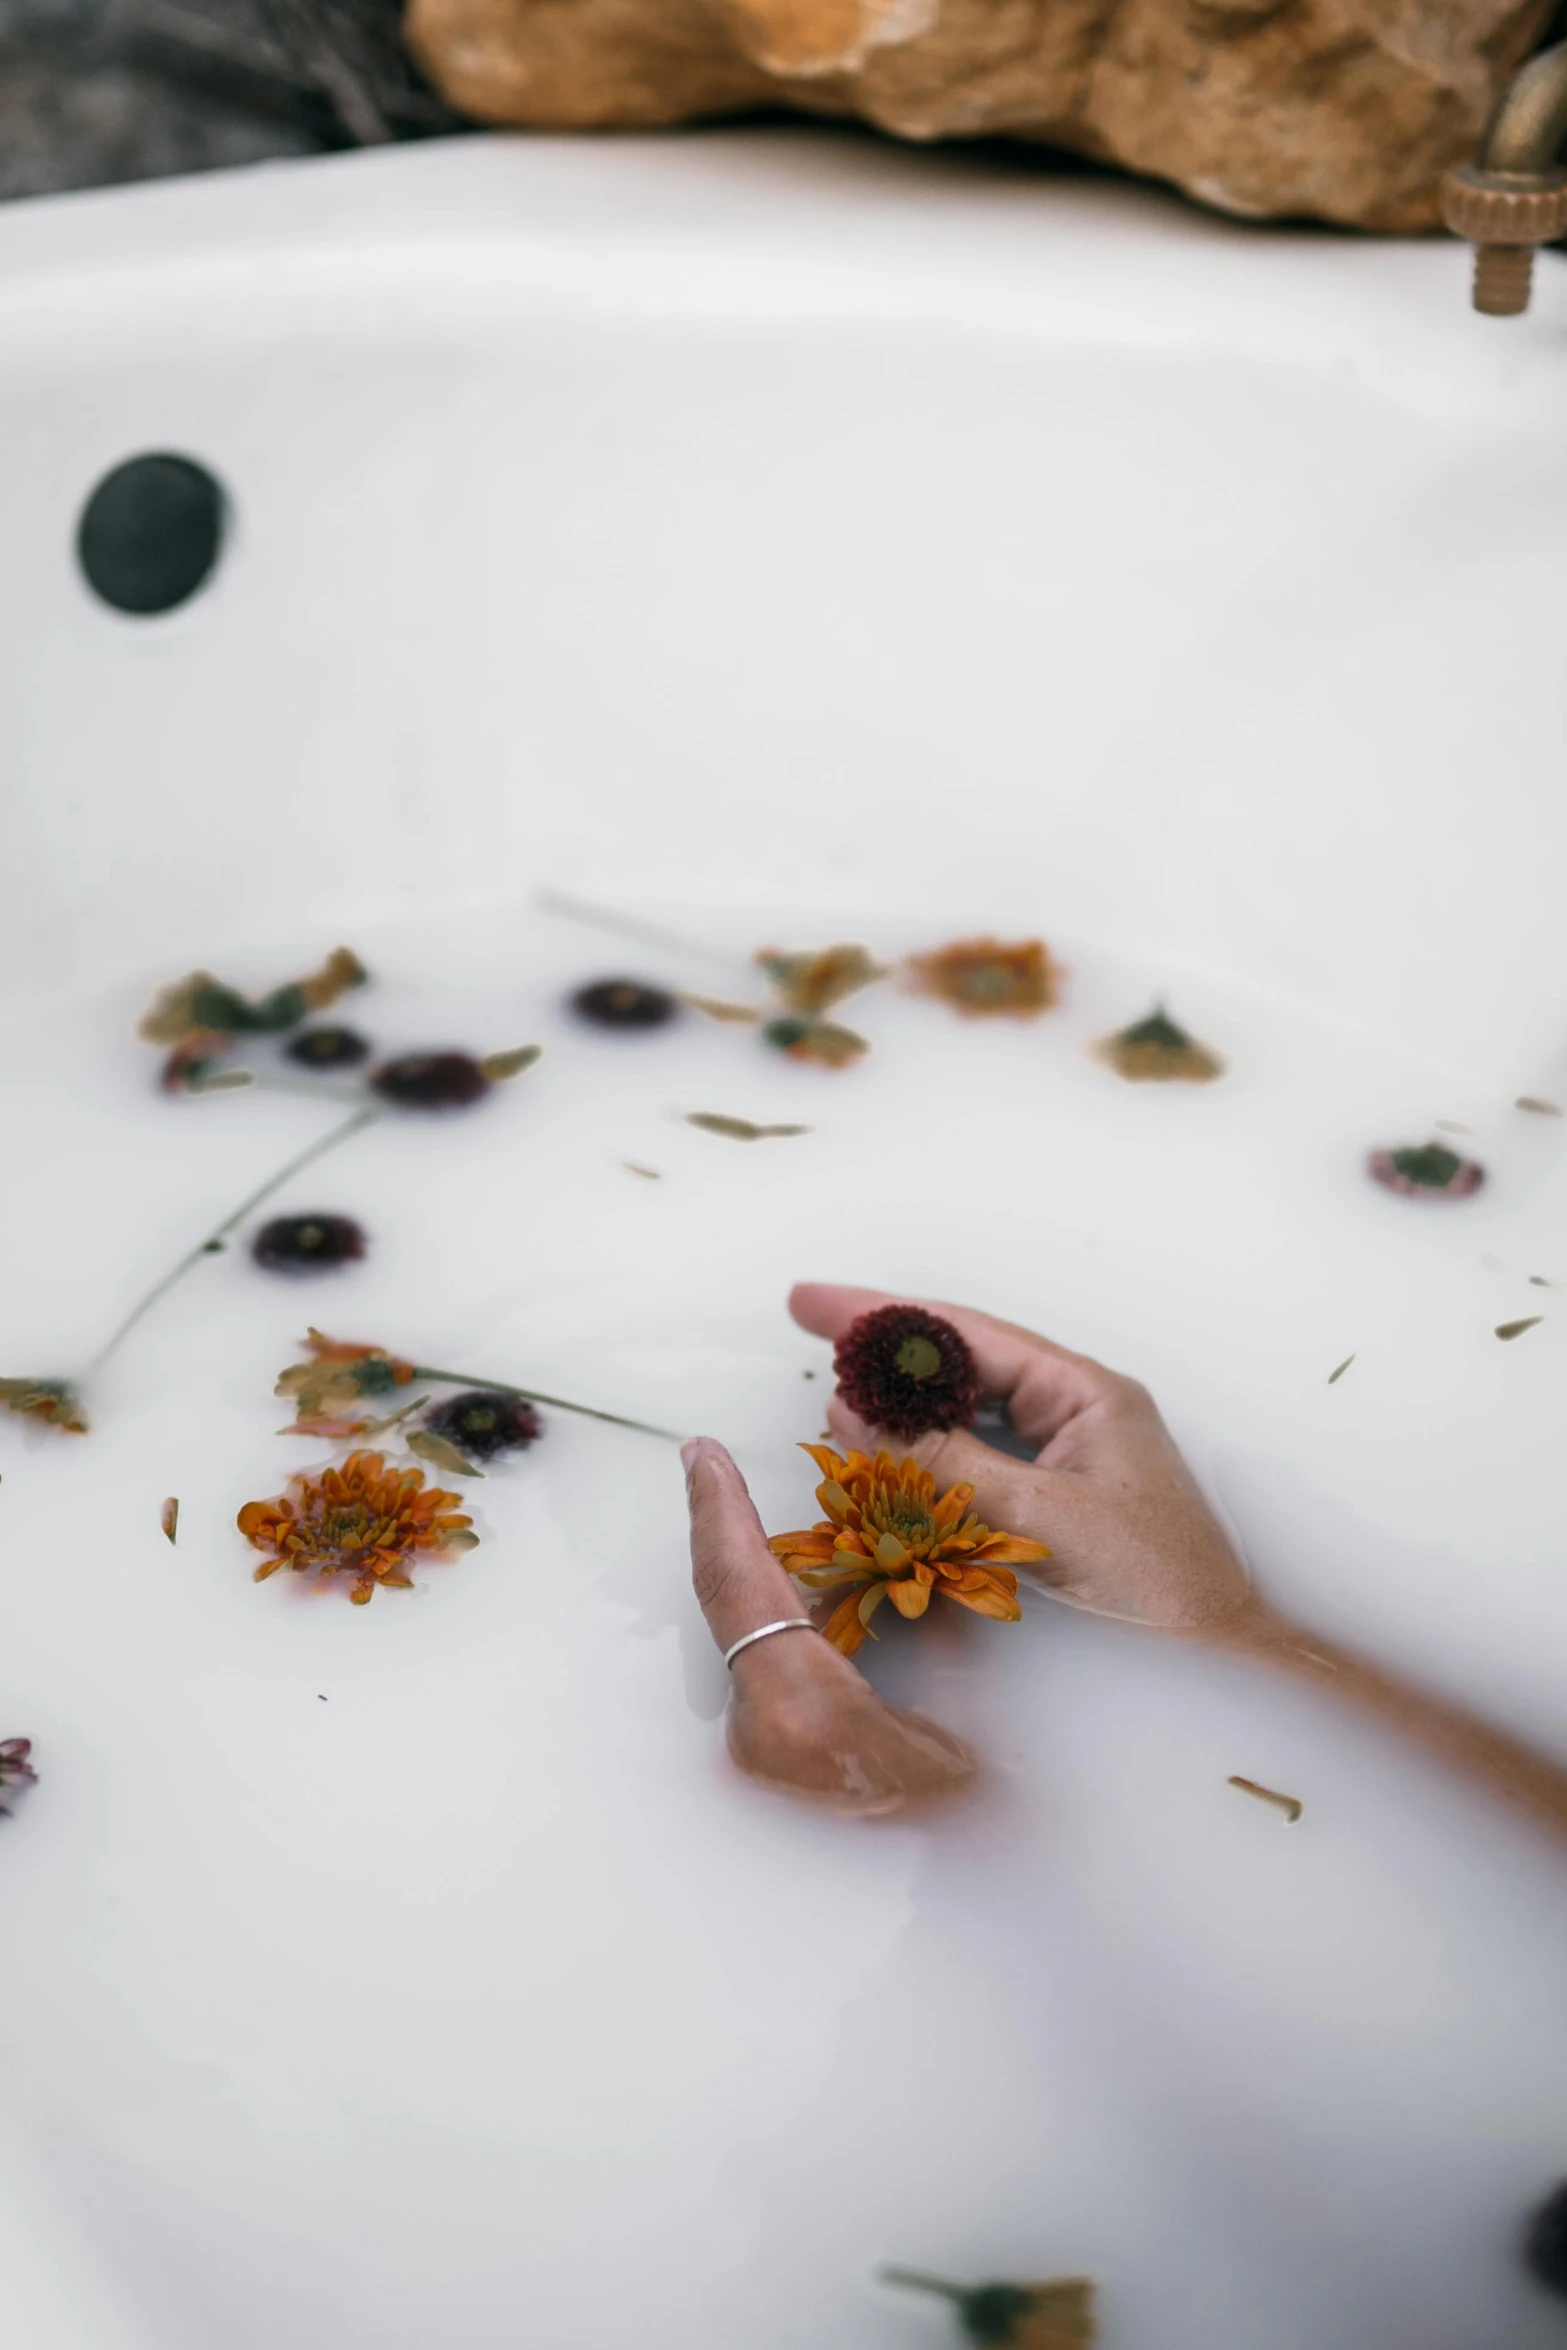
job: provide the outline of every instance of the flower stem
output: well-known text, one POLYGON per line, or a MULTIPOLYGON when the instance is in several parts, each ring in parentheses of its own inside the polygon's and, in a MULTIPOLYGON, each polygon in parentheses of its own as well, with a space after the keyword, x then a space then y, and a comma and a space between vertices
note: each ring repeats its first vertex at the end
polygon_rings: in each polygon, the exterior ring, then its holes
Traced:
POLYGON ((361 1108, 276 1171, 176 1263, 136 1304, 81 1375, 84 1380, 100 1369, 141 1321, 205 1255, 217 1251, 227 1237, 248 1215, 293 1176, 384 1115, 379 1104, 361 1108))
POLYGON ((412 1376, 418 1379, 473 1388, 546 1405, 678 1443, 684 1440, 675 1432, 647 1423, 577 1403, 546 1393, 493 1379, 417 1365, 412 1376))
POLYGON ((931 2292, 960 2303, 968 2298, 969 2289, 926 2272, 895 2266, 884 2266, 878 2272, 879 2279, 885 2283, 931 2292))
POLYGON ((548 888, 538 893, 538 903, 546 910, 567 919, 673 953, 691 955, 722 965, 731 972, 746 962, 745 957, 635 919, 548 888))

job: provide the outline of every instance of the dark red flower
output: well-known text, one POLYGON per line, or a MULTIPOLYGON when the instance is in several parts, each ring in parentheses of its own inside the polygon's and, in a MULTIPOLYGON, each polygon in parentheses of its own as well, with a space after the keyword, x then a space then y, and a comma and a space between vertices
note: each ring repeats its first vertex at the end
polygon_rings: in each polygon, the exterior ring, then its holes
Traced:
POLYGON ((973 1424, 979 1398, 979 1380, 973 1357, 959 1330, 943 1319, 913 1304, 894 1304, 872 1310, 855 1321, 837 1343, 834 1361, 839 1390, 850 1407, 866 1422, 908 1441, 928 1431, 967 1427, 973 1424))
POLYGON ((475 1104, 489 1089, 489 1081, 477 1058, 457 1051, 406 1054, 380 1065, 371 1074, 369 1081, 376 1092, 397 1107, 422 1111, 443 1111, 475 1104))
POLYGON ((293 1275, 306 1275, 333 1270, 366 1256, 366 1236, 361 1226, 351 1218, 335 1214, 301 1214, 276 1218, 264 1225, 251 1246, 255 1262, 266 1269, 293 1275))
POLYGON ((594 1024, 614 1029, 644 1029, 665 1025, 678 1015, 677 998, 663 989, 636 980, 615 977, 588 984, 571 996, 571 1008, 582 1018, 594 1024))
POLYGON ((283 1048, 286 1058, 306 1068, 333 1069, 360 1065, 369 1057, 370 1045, 359 1033, 345 1026, 319 1026, 299 1031, 283 1048))
POLYGON ((1463 1158, 1443 1144, 1432 1143, 1421 1146, 1374 1150, 1366 1163, 1374 1181, 1403 1196, 1423 1198, 1472 1196, 1485 1181, 1485 1170, 1479 1163, 1463 1158))
POLYGON ((454 1445, 468 1460, 489 1461, 508 1451, 526 1448, 540 1437, 544 1426, 537 1412, 528 1401, 485 1390, 470 1390, 447 1399, 425 1416, 424 1427, 454 1445))

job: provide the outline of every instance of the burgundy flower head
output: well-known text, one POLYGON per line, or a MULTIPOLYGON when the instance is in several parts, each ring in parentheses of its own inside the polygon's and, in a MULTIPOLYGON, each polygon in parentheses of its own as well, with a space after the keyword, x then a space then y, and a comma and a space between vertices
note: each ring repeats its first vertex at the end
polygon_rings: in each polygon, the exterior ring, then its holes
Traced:
POLYGON ((929 1431, 968 1427, 974 1422, 979 1396, 978 1372, 970 1349, 957 1329, 947 1321, 913 1304, 894 1304, 872 1310, 856 1320, 838 1341, 834 1359, 839 1392, 860 1418, 907 1441, 929 1431))
POLYGON ((359 1032, 342 1025, 323 1025, 301 1030, 292 1037, 283 1049, 287 1059, 305 1068, 335 1069, 359 1065, 369 1057, 370 1044, 359 1032))
POLYGON ((474 1389, 450 1397, 425 1415, 425 1428, 456 1446, 469 1460, 490 1461, 505 1452, 529 1447, 542 1433, 542 1423, 536 1410, 526 1400, 474 1389))
POLYGON ((275 1218, 263 1226, 252 1244, 253 1261, 267 1270, 293 1275, 307 1275, 335 1270, 366 1255, 366 1236, 361 1226, 351 1218, 339 1214, 309 1213, 275 1218))
POLYGON ((679 1008, 676 998, 664 989, 636 980, 617 977, 593 982, 581 988, 571 998, 572 1007, 579 1017, 604 1028, 637 1030, 661 1026, 676 1018, 679 1008))
POLYGON ((426 1111, 441 1111, 468 1106, 479 1100, 489 1089, 489 1080, 477 1058, 455 1051, 407 1054, 381 1064, 372 1072, 369 1081, 376 1092, 399 1108, 426 1111))

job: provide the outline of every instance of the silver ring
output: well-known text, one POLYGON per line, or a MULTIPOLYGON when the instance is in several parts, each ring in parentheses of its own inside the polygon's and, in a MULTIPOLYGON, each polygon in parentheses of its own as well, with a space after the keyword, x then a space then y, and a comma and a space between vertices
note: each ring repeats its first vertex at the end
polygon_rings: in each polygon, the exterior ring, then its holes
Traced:
POLYGON ((795 1618, 779 1620, 765 1625, 741 1637, 724 1654, 724 1664, 731 1669, 735 1658, 742 1650, 773 1635, 796 1629, 817 1630, 811 1617, 803 1616, 795 1618))

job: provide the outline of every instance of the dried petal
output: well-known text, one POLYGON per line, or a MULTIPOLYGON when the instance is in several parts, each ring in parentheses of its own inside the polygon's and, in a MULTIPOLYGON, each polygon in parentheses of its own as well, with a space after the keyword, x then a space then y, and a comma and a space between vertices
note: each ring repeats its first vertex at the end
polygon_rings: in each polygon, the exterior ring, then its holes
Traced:
POLYGON ((1303 1815, 1303 1805, 1299 1800, 1267 1788, 1245 1777, 1231 1775, 1227 1783, 1281 1810, 1292 1825, 1303 1815))
POLYGON ((1345 1359, 1329 1374, 1327 1384, 1334 1384, 1340 1379, 1356 1359, 1356 1355, 1353 1353, 1345 1359))
POLYGON ((1494 1335, 1500 1340, 1511 1341, 1541 1323, 1546 1317, 1535 1315, 1505 1322, 1496 1326, 1494 1335))
POLYGON ((483 1074, 491 1084, 509 1080, 533 1065, 541 1058, 542 1046, 532 1044, 483 1056, 478 1064, 483 1074))
POLYGON ((462 1453, 453 1442, 427 1428, 411 1431, 406 1440, 409 1449, 451 1474, 482 1478, 483 1472, 462 1453))
POLYGON ((180 1506, 178 1498, 170 1497, 163 1502, 160 1514, 161 1530, 171 1545, 176 1544, 180 1506))
POLYGON ((693 993, 682 993, 678 1001, 718 1023, 739 1024, 756 1024, 763 1015, 753 1007, 693 993))
POLYGON ((745 1119, 718 1113, 684 1113, 686 1122, 706 1132, 730 1138, 750 1141, 772 1137, 787 1137, 803 1135, 813 1131, 809 1126, 794 1124, 757 1124, 745 1119))

